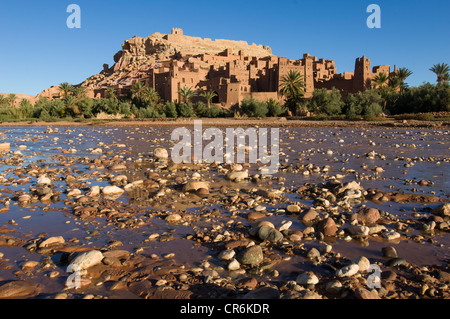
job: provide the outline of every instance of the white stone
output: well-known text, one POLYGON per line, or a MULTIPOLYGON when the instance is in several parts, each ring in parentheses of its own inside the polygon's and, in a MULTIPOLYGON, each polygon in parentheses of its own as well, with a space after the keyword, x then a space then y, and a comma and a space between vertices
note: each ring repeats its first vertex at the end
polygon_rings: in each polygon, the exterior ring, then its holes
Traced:
POLYGON ((243 166, 240 164, 233 164, 231 167, 231 171, 241 171, 243 170, 243 166))
POLYGON ((143 185, 143 180, 139 180, 128 184, 124 187, 125 191, 127 191, 127 192, 132 190, 143 185))
POLYGON ((227 249, 223 251, 219 254, 219 259, 222 260, 228 261, 233 259, 235 256, 236 255, 235 251, 230 249, 227 249))
POLYGON ((10 143, 0 143, 0 151, 10 151, 10 143))
POLYGON ((196 191, 200 189, 205 189, 209 190, 209 186, 208 183, 200 181, 189 181, 184 187, 183 191, 186 192, 196 191))
POLYGON ((355 181, 350 182, 343 185, 343 187, 339 188, 337 192, 340 194, 346 191, 347 190, 360 190, 362 191, 363 189, 361 185, 355 181))
POLYGON ((388 240, 393 240, 397 239, 401 237, 400 233, 394 231, 391 231, 383 233, 383 237, 387 239, 388 240))
POLYGON ((361 197, 362 196, 362 192, 361 190, 353 189, 349 189, 344 192, 344 197, 347 199, 356 199, 361 197))
POLYGON ((168 159, 169 155, 167 150, 163 148, 158 148, 154 150, 154 157, 158 159, 168 159))
POLYGON ((265 206, 259 205, 253 209, 257 212, 267 211, 266 210, 267 208, 265 206))
POLYGON ((301 211, 301 207, 297 205, 291 205, 287 206, 286 210, 291 213, 297 213, 301 211))
POLYGON ((100 195, 100 187, 96 185, 94 186, 92 186, 87 194, 87 196, 91 197, 95 197, 100 195))
POLYGON ((229 172, 226 176, 227 179, 236 182, 238 182, 248 178, 249 177, 248 170, 244 170, 246 171, 233 171, 229 172))
POLYGON ((240 265, 239 262, 235 259, 233 259, 228 265, 228 270, 231 271, 238 270, 240 269, 240 265))
POLYGON ((347 229, 347 230, 351 235, 358 236, 366 236, 369 234, 370 230, 370 228, 366 226, 364 226, 350 225, 347 229))
POLYGON ((76 271, 76 269, 78 266, 80 270, 83 269, 87 269, 100 263, 101 263, 104 257, 102 253, 99 251, 95 250, 79 254, 74 260, 73 259, 69 266, 72 270, 76 271))
POLYGON ((315 231, 314 227, 310 226, 308 227, 306 227, 304 231, 303 229, 303 234, 306 236, 310 234, 315 233, 315 231))
POLYGON ((365 257, 364 256, 360 256, 356 258, 351 261, 359 266, 359 271, 362 272, 366 272, 369 268, 371 264, 369 260, 365 257))
POLYGON ((73 197, 80 196, 82 194, 81 190, 77 189, 72 189, 74 190, 69 191, 67 195, 67 197, 73 197))
POLYGON ((126 182, 128 178, 126 175, 116 175, 118 176, 114 176, 111 180, 113 182, 118 183, 122 182, 126 182))
POLYGON ((336 276, 339 277, 350 277, 358 273, 359 269, 359 265, 357 264, 351 264, 340 269, 336 272, 336 276))
POLYGON ((178 222, 182 220, 182 219, 181 215, 174 213, 170 215, 165 218, 165 221, 170 224, 178 223, 178 222))
POLYGON ((39 248, 44 248, 49 246, 53 244, 62 244, 66 242, 62 236, 57 236, 55 237, 51 237, 45 240, 39 244, 39 248))
POLYGON ((313 273, 311 272, 305 272, 297 277, 296 282, 300 284, 301 285, 316 285, 319 281, 318 277, 313 273))
POLYGON ((124 193, 124 190, 122 188, 115 186, 107 186, 102 189, 102 191, 103 195, 107 196, 114 195, 118 195, 124 193))
POLYGON ((291 226, 292 225, 292 221, 283 221, 281 226, 278 229, 280 232, 284 230, 288 230, 291 226))
POLYGON ((370 226, 369 234, 377 234, 387 230, 385 226, 383 225, 373 225, 375 226, 370 226))
POLYGON ((45 175, 40 176, 37 180, 37 184, 47 185, 51 185, 51 180, 45 175))

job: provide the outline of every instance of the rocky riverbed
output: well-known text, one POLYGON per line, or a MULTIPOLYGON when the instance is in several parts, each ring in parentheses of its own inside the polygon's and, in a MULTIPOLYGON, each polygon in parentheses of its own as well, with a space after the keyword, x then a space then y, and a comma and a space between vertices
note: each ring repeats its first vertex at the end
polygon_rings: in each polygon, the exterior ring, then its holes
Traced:
POLYGON ((4 127, 0 129, 0 298, 77 299, 103 298, 236 299, 265 298, 300 299, 385 299, 449 298, 450 273, 449 131, 442 128, 280 128, 280 166, 277 174, 265 175, 259 164, 175 164, 167 158, 174 143, 171 139, 172 127, 77 127, 4 127), (76 277, 81 288, 72 287, 76 277))

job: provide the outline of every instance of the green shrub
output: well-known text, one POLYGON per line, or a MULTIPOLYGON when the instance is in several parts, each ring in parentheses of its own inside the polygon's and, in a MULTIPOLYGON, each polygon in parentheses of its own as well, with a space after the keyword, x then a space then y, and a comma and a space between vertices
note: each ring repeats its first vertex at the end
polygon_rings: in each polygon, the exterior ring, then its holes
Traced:
POLYGON ((48 122, 54 121, 54 117, 52 117, 49 113, 47 109, 43 109, 39 116, 39 119, 43 121, 48 122))
POLYGON ((172 102, 166 102, 163 107, 163 111, 166 117, 169 118, 176 118, 178 117, 177 108, 176 104, 172 102))
POLYGON ((349 94, 346 100, 344 109, 345 113, 348 118, 353 118, 361 115, 364 116, 378 116, 383 113, 383 109, 382 105, 384 101, 380 94, 374 90, 367 90, 363 92, 359 92, 355 94, 349 94))
POLYGON ((225 117, 227 114, 227 112, 221 108, 216 105, 212 104, 209 111, 209 115, 208 117, 212 118, 216 118, 225 117))
POLYGON ((196 116, 192 103, 179 103, 177 106, 177 112, 181 117, 190 118, 194 117, 196 116))
POLYGON ((0 114, 0 122, 17 122, 18 120, 15 116, 6 114, 0 114))
POLYGON ((313 96, 311 100, 307 105, 308 110, 315 113, 320 113, 332 116, 334 115, 338 115, 342 113, 342 109, 345 104, 342 99, 341 94, 336 88, 333 88, 330 93, 326 88, 321 88, 323 89, 318 89, 314 91, 313 96))
POLYGON ((43 112, 44 110, 48 115, 49 117, 54 118, 62 118, 66 116, 66 106, 63 100, 51 100, 53 101, 48 101, 44 102, 41 106, 43 112))
POLYGON ((418 87, 408 88, 404 90, 402 94, 400 94, 396 101, 388 106, 389 111, 393 114, 414 113, 441 112, 450 111, 450 85, 447 83, 443 83, 434 85, 429 83, 427 83, 418 87))
POLYGON ((0 121, 12 121, 17 119, 17 117, 14 111, 9 105, 10 104, 2 104, 0 107, 0 121))
POLYGON ((82 98, 78 103, 79 110, 84 117, 87 118, 92 118, 93 116, 93 110, 94 102, 92 99, 88 98, 82 98))
POLYGON ((267 105, 268 111, 267 116, 272 117, 277 117, 282 115, 286 113, 286 108, 285 108, 279 103, 275 100, 273 99, 269 99, 267 103, 267 105))
POLYGON ((20 104, 19 108, 14 110, 17 118, 22 119, 27 119, 32 117, 33 113, 33 107, 28 100, 24 99, 23 99, 20 104))
POLYGON ((200 118, 210 117, 210 113, 208 107, 202 102, 200 101, 196 103, 195 110, 196 116, 200 118))
POLYGON ((121 114, 126 116, 130 116, 132 114, 131 109, 131 104, 130 102, 120 101, 118 105, 118 114, 121 114))
POLYGON ((149 118, 155 119, 157 118, 161 118, 165 117, 165 114, 160 114, 156 108, 155 106, 151 105, 146 108, 139 108, 137 114, 135 114, 137 118, 142 118, 140 119, 149 118))
POLYGON ((115 98, 104 98, 106 99, 102 99, 94 100, 94 101, 92 109, 92 114, 95 116, 100 113, 103 112, 110 115, 125 114, 131 114, 131 110, 130 102, 124 102, 119 100, 115 98))
POLYGON ((8 105, 7 98, 2 95, 0 95, 0 108, 4 106, 8 105))
POLYGON ((249 117, 256 117, 263 118, 267 116, 268 112, 268 108, 267 103, 258 101, 252 98, 250 99, 245 99, 241 102, 241 106, 240 106, 242 113, 247 115, 249 117))
POLYGON ((202 118, 215 118, 222 117, 226 116, 226 111, 216 105, 212 104, 208 110, 208 107, 201 101, 196 104, 195 112, 197 117, 202 118))

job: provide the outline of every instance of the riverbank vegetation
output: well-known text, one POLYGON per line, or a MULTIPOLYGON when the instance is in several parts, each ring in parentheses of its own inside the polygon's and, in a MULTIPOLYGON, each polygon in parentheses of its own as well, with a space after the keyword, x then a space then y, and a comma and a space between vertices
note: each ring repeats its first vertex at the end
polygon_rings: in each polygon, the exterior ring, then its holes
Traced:
POLYGON ((128 96, 118 97, 113 89, 109 89, 105 98, 95 99, 87 97, 85 87, 75 87, 66 82, 59 85, 61 99, 50 100, 42 97, 33 105, 28 100, 22 100, 17 106, 17 97, 13 94, 6 96, 0 96, 0 121, 40 120, 49 122, 62 120, 99 119, 133 119, 200 118, 247 117, 254 118, 277 117, 290 117, 317 120, 381 120, 387 116, 398 119, 437 120, 436 113, 450 111, 450 90, 448 65, 444 63, 435 65, 429 70, 437 75, 437 84, 425 83, 417 87, 408 87, 405 81, 413 73, 405 68, 398 69, 396 73, 390 76, 381 73, 374 78, 370 87, 363 91, 343 96, 339 90, 316 89, 310 98, 304 98, 305 83, 299 73, 293 71, 281 79, 280 91, 285 101, 281 103, 273 99, 266 101, 259 101, 253 98, 247 99, 227 110, 213 103, 216 93, 207 91, 196 91, 188 87, 180 88, 181 101, 174 102, 164 101, 154 89, 147 87, 141 82, 136 83, 128 96))

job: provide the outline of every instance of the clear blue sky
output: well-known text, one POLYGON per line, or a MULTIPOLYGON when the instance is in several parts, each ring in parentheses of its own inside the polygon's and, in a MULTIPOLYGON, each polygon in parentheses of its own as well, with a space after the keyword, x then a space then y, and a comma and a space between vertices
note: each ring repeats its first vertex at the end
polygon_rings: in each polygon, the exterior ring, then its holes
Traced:
POLYGON ((449 64, 450 2, 446 0, 387 0, 330 0, 228 1, 203 1, 104 0, 1 0, 0 5, 0 92, 31 94, 36 95, 46 88, 64 82, 78 84, 88 77, 101 71, 104 63, 113 64, 113 56, 121 47, 123 41, 135 35, 145 37, 155 32, 170 33, 172 27, 183 28, 186 35, 223 39, 242 40, 270 46, 274 54, 298 60, 305 52, 321 58, 336 60, 337 72, 353 71, 355 58, 365 55, 371 59, 373 65, 395 65, 408 68, 414 72, 407 82, 411 85, 419 85, 424 82, 435 82, 436 78, 428 69, 434 64, 444 62, 449 64), (366 9, 371 2, 381 6, 381 29, 369 29, 366 25, 367 16, 366 9), (66 11, 67 6, 73 3, 81 6, 81 29, 68 29, 65 23, 69 15, 66 11))

